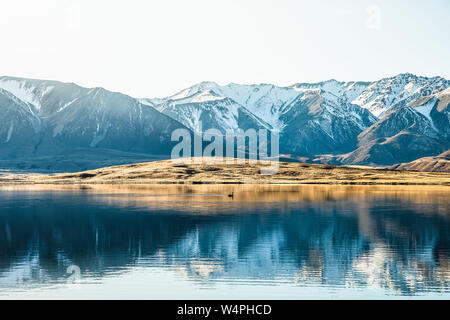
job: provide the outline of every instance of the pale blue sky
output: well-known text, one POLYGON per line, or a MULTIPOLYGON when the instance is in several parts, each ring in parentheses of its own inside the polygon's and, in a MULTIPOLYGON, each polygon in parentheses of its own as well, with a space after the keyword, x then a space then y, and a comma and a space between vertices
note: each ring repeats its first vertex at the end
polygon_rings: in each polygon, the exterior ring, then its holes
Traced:
POLYGON ((413 1, 399 0, 312 0, 308 1, 294 0, 181 0, 141 1, 97 0, 81 1, 59 0, 3 0, 0 4, 0 32, 2 44, 0 52, 0 75, 8 75, 71 81, 86 86, 98 86, 140 97, 164 96, 201 81, 209 80, 224 84, 231 82, 244 83, 270 83, 288 85, 298 82, 311 82, 334 78, 338 80, 373 80, 405 72, 429 76, 441 75, 450 80, 450 0, 413 1))

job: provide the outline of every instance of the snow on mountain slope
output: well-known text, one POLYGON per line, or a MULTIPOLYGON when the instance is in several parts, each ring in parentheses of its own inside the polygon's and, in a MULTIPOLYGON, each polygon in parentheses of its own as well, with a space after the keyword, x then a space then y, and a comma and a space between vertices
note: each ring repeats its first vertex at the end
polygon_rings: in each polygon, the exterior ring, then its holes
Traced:
POLYGON ((0 155, 21 157, 56 155, 80 148, 97 148, 118 150, 128 152, 155 154, 169 154, 174 144, 171 140, 171 133, 177 128, 185 128, 182 124, 131 97, 99 88, 88 89, 70 83, 1 77, 0 85, 10 90, 0 88, 0 119, 4 125, 0 131, 0 155), (24 137, 19 139, 14 137, 24 137))
POLYGON ((179 100, 187 98, 196 94, 200 92, 209 91, 213 89, 216 89, 220 87, 217 83, 209 81, 205 81, 198 84, 192 86, 188 88, 184 89, 177 93, 162 100, 179 100))
POLYGON ((290 88, 273 86, 269 84, 251 85, 246 85, 230 84, 221 88, 221 93, 232 98, 251 112, 269 124, 275 129, 281 131, 284 125, 280 120, 280 118, 283 113, 283 107, 287 105, 295 99, 299 94, 290 88))
MULTIPOLYGON (((36 133, 39 131, 41 126, 41 122, 39 118, 35 115, 35 111, 34 106, 24 101, 19 99, 8 91, 0 88, 0 100, 1 98, 0 109, 1 111, 0 116, 2 116, 2 129, 9 126, 8 120, 15 121, 27 121, 36 133)), ((8 136, 11 137, 11 130, 8 136)), ((9 127, 13 126, 12 123, 9 127)))
POLYGON ((199 96, 206 95, 210 97, 203 100, 219 99, 219 97, 228 98, 234 101, 263 122, 269 124, 269 127, 280 130, 283 125, 279 122, 282 106, 295 99, 300 94, 291 88, 274 86, 269 84, 249 85, 229 84, 225 86, 221 86, 213 82, 203 82, 183 90, 176 94, 165 99, 174 103, 196 102, 199 96))
POLYGON ((417 76, 410 74, 400 74, 391 78, 387 78, 372 82, 340 82, 333 80, 310 84, 301 83, 291 86, 298 91, 302 91, 316 89, 320 89, 330 94, 329 98, 335 102, 345 102, 355 104, 361 107, 369 110, 372 114, 380 119, 389 109, 401 107, 414 99, 436 93, 450 87, 450 81, 439 77, 430 78, 417 76))
POLYGON ((401 107, 414 99, 425 96, 437 93, 449 87, 450 87, 450 81, 439 77, 430 78, 417 76, 410 74, 401 74, 394 77, 388 78, 373 82, 355 99, 351 102, 369 110, 373 114, 381 119, 389 109, 401 107))
POLYGON ((2 124, 0 127, 0 157, 17 157, 20 153, 19 151, 25 146, 29 152, 32 148, 31 143, 37 143, 37 133, 41 130, 42 122, 35 114, 35 107, 32 105, 19 99, 8 91, 0 88, 0 123, 2 124))
POLYGON ((333 153, 337 151, 350 150, 356 145, 357 137, 361 132, 376 122, 376 119, 370 112, 355 105, 343 102, 339 104, 326 98, 327 94, 320 89, 306 92, 290 104, 289 109, 282 115, 281 120, 284 124, 284 128, 282 132, 280 145, 284 153, 290 153, 308 155, 328 153, 333 153))
POLYGON ((409 162, 422 157, 434 156, 450 148, 450 88, 438 93, 423 97, 419 97, 409 102, 407 106, 392 109, 381 119, 364 131, 358 137, 358 148, 352 152, 339 158, 341 162, 348 164, 375 164, 390 165, 401 162, 409 162))
POLYGON ((342 104, 355 104, 370 111, 376 117, 381 119, 388 110, 402 107, 416 98, 436 93, 450 87, 450 81, 438 77, 432 78, 420 77, 409 74, 401 74, 393 77, 371 82, 341 82, 332 80, 316 83, 298 83, 289 87, 280 87, 269 84, 241 85, 232 83, 223 86, 213 82, 203 82, 183 90, 172 96, 160 100, 162 105, 165 101, 193 102, 194 97, 203 94, 211 94, 216 97, 229 98, 235 101, 257 117, 267 123, 274 129, 282 131, 285 125, 280 119, 288 111, 295 99, 307 93, 319 91, 325 99, 337 105, 342 104))
POLYGON ((300 92, 302 91, 315 90, 319 89, 329 94, 329 99, 334 101, 336 104, 340 101, 344 101, 349 103, 356 99, 360 95, 366 90, 370 83, 366 82, 340 82, 333 79, 327 81, 316 83, 308 84, 310 83, 299 83, 292 86, 295 90, 300 92))
POLYGON ((39 110, 41 106, 41 99, 49 93, 54 89, 54 85, 53 81, 47 81, 33 80, 10 77, 0 77, 0 88, 8 91, 14 95, 19 99, 34 106, 39 110))
MULTIPOLYGON (((287 153, 293 152, 302 154, 331 153, 357 148, 358 135, 392 112, 408 107, 410 103, 440 92, 450 87, 450 81, 438 77, 432 78, 416 76, 409 74, 400 74, 396 76, 372 82, 342 82, 331 80, 315 83, 298 83, 289 87, 280 87, 269 84, 243 85, 236 84, 220 85, 214 82, 203 82, 183 90, 174 95, 164 99, 156 108, 189 127, 197 130, 197 124, 201 118, 203 123, 207 123, 207 128, 229 129, 243 126, 237 120, 237 110, 244 111, 281 133, 281 149, 287 153)), ((404 129, 406 124, 412 125, 415 121, 415 134, 424 135, 432 139, 445 137, 446 113, 436 113, 434 106, 438 98, 432 97, 428 104, 420 103, 409 115, 407 111, 402 111, 388 123, 396 133, 404 129), (401 121, 408 114, 407 121, 401 121)), ((372 129, 361 137, 369 137, 372 129)))
POLYGON ((93 88, 86 92, 65 108, 56 112, 47 118, 49 129, 48 135, 56 139, 64 139, 68 145, 80 146, 97 147, 127 151, 138 152, 150 151, 156 154, 169 152, 170 138, 172 131, 182 126, 172 119, 160 113, 152 107, 141 104, 135 99, 125 95, 108 91, 101 88, 93 88))
POLYGON ((416 99, 410 102, 408 106, 425 117, 427 120, 431 129, 433 129, 437 134, 444 139, 447 139, 450 144, 450 88, 447 89, 435 94, 421 98, 416 99))
POLYGON ((156 108, 159 105, 165 101, 164 99, 154 98, 139 98, 141 99, 137 99, 141 104, 151 106, 156 108))
POLYGON ((194 131, 204 131, 210 129, 218 129, 224 133, 228 130, 235 131, 238 129, 246 130, 250 128, 258 129, 263 128, 270 129, 270 126, 259 119, 246 109, 233 100, 229 98, 218 97, 213 95, 200 93, 188 101, 186 98, 174 101, 168 101, 157 108, 163 113, 178 121, 194 131))
POLYGON ((433 155, 450 145, 450 81, 439 77, 430 78, 404 74, 372 82, 341 82, 332 80, 316 83, 299 83, 285 88, 269 84, 241 85, 233 83, 222 85, 212 82, 203 82, 183 90, 168 98, 137 99, 100 88, 84 88, 72 83, 5 77, 0 77, 0 118, 4 124, 0 131, 0 154, 18 153, 18 146, 24 147, 22 155, 39 154, 57 154, 70 148, 110 148, 119 151, 166 154, 170 151, 170 131, 184 127, 195 130, 203 129, 216 128, 222 131, 239 129, 262 128, 280 131, 280 149, 284 153, 299 156, 329 155, 336 156, 355 151, 341 159, 343 163, 384 163, 400 160, 408 160, 420 155, 433 155), (385 160, 389 152, 391 160, 385 160))
POLYGON ((264 127, 280 131, 285 138, 281 138, 285 144, 282 148, 287 151, 307 153, 316 152, 331 152, 342 146, 348 147, 356 142, 357 135, 377 120, 368 111, 358 106, 349 104, 341 97, 344 93, 355 96, 364 88, 364 84, 346 83, 339 83, 335 81, 324 82, 324 83, 308 85, 297 85, 290 87, 278 87, 270 84, 248 85, 232 84, 221 86, 213 82, 203 82, 181 91, 175 95, 164 99, 167 100, 156 108, 162 112, 191 128, 198 131, 199 120, 204 124, 202 129, 215 128, 222 130, 233 129, 259 128, 264 127), (248 116, 242 121, 244 115, 248 116))

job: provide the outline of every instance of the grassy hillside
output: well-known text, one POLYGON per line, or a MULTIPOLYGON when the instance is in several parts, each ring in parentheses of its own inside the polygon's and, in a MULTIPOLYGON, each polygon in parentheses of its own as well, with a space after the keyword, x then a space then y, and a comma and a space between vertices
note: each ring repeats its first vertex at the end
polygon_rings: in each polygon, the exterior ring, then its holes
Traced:
POLYGON ((191 161, 187 163, 175 163, 170 160, 110 167, 76 173, 60 174, 48 176, 30 176, 24 175, 13 176, 9 175, 7 179, 0 179, 0 183, 32 183, 55 184, 107 184, 111 183, 134 184, 224 184, 231 183, 254 184, 398 184, 419 184, 450 185, 450 173, 442 173, 401 171, 381 169, 356 168, 325 165, 280 162, 278 173, 271 175, 265 175, 259 174, 266 164, 254 164, 246 163, 240 164, 235 161, 231 164, 215 164, 205 163, 195 164, 191 161))
POLYGON ((408 163, 397 164, 391 167, 391 169, 402 170, 426 171, 433 172, 443 172, 450 173, 450 149, 442 154, 435 157, 424 157, 408 163))

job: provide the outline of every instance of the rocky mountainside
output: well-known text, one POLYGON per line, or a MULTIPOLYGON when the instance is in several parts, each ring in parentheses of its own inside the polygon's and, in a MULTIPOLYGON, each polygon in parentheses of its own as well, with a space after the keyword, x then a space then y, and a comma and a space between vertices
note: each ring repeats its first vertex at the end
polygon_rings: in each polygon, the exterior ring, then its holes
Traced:
POLYGON ((449 120, 448 97, 450 82, 440 77, 428 78, 405 73, 396 76, 373 82, 340 82, 333 80, 311 84, 299 83, 289 87, 278 87, 270 84, 248 85, 231 84, 224 86, 211 82, 202 82, 165 99, 147 99, 149 104, 192 129, 196 130, 201 119, 204 130, 213 127, 222 130, 240 128, 266 128, 280 131, 280 151, 294 158, 311 159, 326 159, 336 164, 390 165, 395 163, 411 161, 420 157, 438 154, 449 148, 449 120))
POLYGON ((212 82, 204 82, 182 91, 173 96, 161 100, 155 107, 160 111, 172 117, 196 131, 198 120, 202 121, 203 129, 214 128, 221 130, 241 128, 245 130, 249 128, 260 129, 278 130, 281 136, 280 147, 283 153, 309 155, 331 152, 338 150, 351 150, 356 143, 357 136, 360 132, 376 122, 377 118, 365 109, 347 102, 342 102, 333 94, 320 88, 279 87, 267 84, 253 85, 244 85, 230 84, 224 87, 212 82))
POLYGON ((286 88, 269 84, 246 85, 234 84, 222 85, 212 82, 202 82, 165 98, 139 99, 100 88, 84 88, 72 83, 5 77, 0 77, 0 119, 3 124, 0 128, 0 163, 6 159, 66 156, 74 152, 78 155, 105 152, 105 158, 110 159, 112 150, 127 153, 125 159, 134 158, 129 154, 159 155, 164 158, 168 156, 174 144, 170 140, 171 132, 178 128, 187 128, 193 131, 203 131, 214 128, 222 132, 252 129, 278 130, 280 134, 280 151, 284 157, 297 160, 338 164, 379 165, 383 166, 412 161, 422 157, 435 156, 450 148, 450 81, 439 77, 430 78, 406 74, 371 82, 341 82, 332 80, 316 83, 298 83, 286 88))
POLYGON ((180 123, 131 97, 99 88, 88 89, 72 84, 49 81, 32 80, 6 77, 1 77, 0 82, 0 120, 3 125, 0 129, 0 157, 4 159, 49 156, 55 156, 72 152, 81 148, 92 149, 110 149, 128 152, 169 155, 173 144, 170 140, 172 131, 183 126, 180 123))
POLYGON ((450 89, 446 89, 440 92, 412 100, 401 107, 392 108, 385 116, 358 136, 358 148, 352 152, 338 157, 339 162, 350 164, 392 164, 412 161, 421 157, 438 155, 450 147, 450 89))
POLYGON ((158 110, 163 113, 182 123, 188 127, 195 131, 202 131, 215 128, 220 130, 225 133, 228 129, 234 132, 238 129, 246 130, 251 128, 258 129, 264 128, 267 129, 273 129, 270 125, 257 117, 247 109, 228 97, 224 97, 218 96, 213 90, 208 90, 204 92, 199 92, 189 97, 175 100, 170 99, 158 105, 158 110))

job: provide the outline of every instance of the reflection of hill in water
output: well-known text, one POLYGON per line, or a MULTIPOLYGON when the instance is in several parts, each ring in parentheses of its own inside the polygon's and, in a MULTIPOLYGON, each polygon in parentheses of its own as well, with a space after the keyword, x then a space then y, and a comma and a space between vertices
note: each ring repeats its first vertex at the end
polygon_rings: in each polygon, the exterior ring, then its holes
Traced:
POLYGON ((214 196, 200 196, 217 190, 190 190, 195 197, 166 196, 174 192, 138 189, 130 193, 91 191, 87 190, 62 192, 28 190, 23 193, 11 190, 0 192, 0 287, 9 287, 19 284, 65 280, 67 266, 74 264, 80 266, 84 276, 102 277, 112 272, 121 272, 134 265, 160 266, 173 268, 200 282, 224 279, 228 281, 247 280, 285 281, 302 285, 350 286, 376 286, 398 290, 405 295, 423 291, 448 291, 450 286, 449 245, 450 225, 447 214, 449 205, 438 192, 421 199, 408 193, 403 197, 396 193, 347 192, 345 196, 338 196, 329 189, 325 199, 314 199, 314 193, 320 198, 326 190, 314 186, 313 189, 290 190, 283 195, 295 198, 275 203, 270 192, 263 190, 263 196, 249 196, 251 189, 237 191, 235 200, 214 196), (301 194, 313 197, 303 203, 298 198, 301 194))

